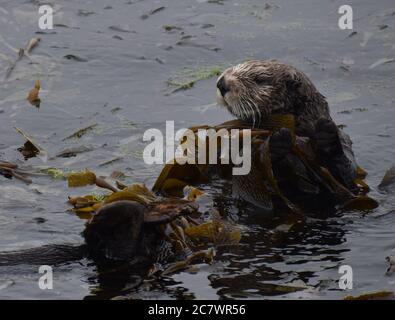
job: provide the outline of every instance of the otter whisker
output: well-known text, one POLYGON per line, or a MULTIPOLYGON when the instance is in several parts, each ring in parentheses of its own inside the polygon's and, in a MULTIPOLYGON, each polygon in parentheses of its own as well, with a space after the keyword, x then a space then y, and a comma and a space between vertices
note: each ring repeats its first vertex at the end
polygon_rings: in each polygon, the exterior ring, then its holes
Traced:
POLYGON ((249 100, 248 99, 247 103, 251 110, 253 119, 253 128, 255 128, 256 121, 256 117, 257 113, 255 109, 254 108, 255 105, 249 100))
POLYGON ((237 104, 241 111, 241 117, 243 120, 247 120, 245 119, 248 118, 248 111, 247 111, 245 106, 243 102, 244 101, 239 101, 241 102, 237 104))
POLYGON ((260 125, 262 121, 262 114, 260 109, 258 105, 257 105, 253 102, 251 101, 252 104, 255 110, 259 120, 258 123, 260 125))

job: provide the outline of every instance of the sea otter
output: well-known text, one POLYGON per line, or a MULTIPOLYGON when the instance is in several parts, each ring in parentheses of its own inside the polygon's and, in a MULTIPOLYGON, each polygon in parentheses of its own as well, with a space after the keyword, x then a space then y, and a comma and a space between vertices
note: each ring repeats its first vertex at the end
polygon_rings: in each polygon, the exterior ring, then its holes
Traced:
MULTIPOLYGON (((251 60, 226 69, 219 77, 217 81, 217 93, 218 103, 226 108, 239 119, 251 123, 252 127, 259 127, 268 115, 275 114, 294 114, 296 125, 296 135, 309 138, 322 165, 326 166, 336 178, 352 191, 356 189, 354 181, 357 174, 357 167, 352 147, 352 142, 348 135, 338 128, 331 118, 328 104, 325 97, 317 89, 307 76, 301 71, 292 66, 273 60, 251 60)), ((281 130, 272 136, 272 158, 281 158, 282 154, 286 154, 290 144, 291 135, 285 130, 281 130)))

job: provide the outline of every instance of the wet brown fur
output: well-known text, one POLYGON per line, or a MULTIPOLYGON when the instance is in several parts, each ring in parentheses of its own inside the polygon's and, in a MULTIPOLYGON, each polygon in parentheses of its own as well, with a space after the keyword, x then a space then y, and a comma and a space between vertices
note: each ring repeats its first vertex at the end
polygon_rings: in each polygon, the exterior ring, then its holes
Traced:
POLYGON ((220 103, 226 106, 231 113, 240 119, 253 123, 254 126, 258 126, 269 114, 279 113, 284 114, 292 114, 296 117, 297 133, 299 135, 311 136, 314 130, 315 124, 319 118, 325 118, 330 119, 329 108, 326 99, 303 72, 289 65, 284 64, 274 60, 252 60, 227 69, 219 78, 223 77, 226 85, 229 90, 223 98, 220 93, 218 98, 220 103))

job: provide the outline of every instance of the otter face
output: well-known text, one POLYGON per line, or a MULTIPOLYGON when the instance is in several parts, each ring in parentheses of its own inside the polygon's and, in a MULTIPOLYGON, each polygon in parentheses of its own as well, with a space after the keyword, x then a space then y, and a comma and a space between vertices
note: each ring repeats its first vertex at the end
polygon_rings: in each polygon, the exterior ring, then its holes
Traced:
MULTIPOLYGON (((239 119, 255 123, 259 123, 264 118, 275 110, 283 108, 285 103, 281 93, 284 92, 284 84, 279 81, 279 74, 285 70, 284 65, 271 60, 251 60, 229 68, 224 71, 217 81, 217 100, 219 104, 225 106, 234 115, 239 119)), ((286 70, 288 74, 290 70, 286 70)))

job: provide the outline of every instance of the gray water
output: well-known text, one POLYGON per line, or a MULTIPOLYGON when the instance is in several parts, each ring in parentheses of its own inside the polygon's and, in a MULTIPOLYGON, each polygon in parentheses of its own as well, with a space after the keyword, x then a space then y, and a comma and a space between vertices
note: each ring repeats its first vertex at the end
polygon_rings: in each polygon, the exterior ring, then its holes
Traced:
MULTIPOLYGON (((386 256, 393 255, 395 247, 394 216, 394 195, 380 193, 376 187, 387 169, 394 163, 395 109, 395 62, 375 63, 395 58, 395 5, 392 0, 348 1, 354 9, 354 30, 339 30, 337 9, 344 1, 289 0, 271 1, 267 7, 264 1, 252 0, 243 1, 227 0, 212 3, 202 0, 143 1, 111 0, 80 1, 74 0, 47 1, 55 8, 55 29, 38 33, 38 1, 0 0, 0 73, 2 77, 17 54, 12 48, 24 48, 32 37, 41 36, 41 41, 28 58, 20 60, 9 78, 0 82, 0 159, 33 166, 46 166, 75 170, 88 168, 105 177, 118 169, 126 175, 125 183, 144 182, 150 187, 161 169, 160 165, 146 166, 141 157, 143 148, 142 133, 149 128, 164 129, 166 120, 176 120, 176 129, 201 124, 216 124, 232 118, 215 104, 215 77, 197 82, 192 89, 173 92, 166 81, 188 69, 230 65, 252 58, 274 58, 293 65, 305 71, 329 101, 333 118, 351 136, 359 164, 369 172, 367 182, 372 188, 370 195, 380 201, 380 207, 367 215, 352 213, 308 221, 303 228, 273 240, 270 220, 240 212, 225 195, 219 206, 248 227, 239 245, 219 251, 212 265, 199 264, 197 273, 180 272, 164 280, 145 283, 133 290, 133 276, 118 274, 116 278, 104 280, 96 266, 88 259, 56 266, 54 270, 54 289, 45 291, 38 289, 38 266, 21 265, 0 267, 0 299, 74 299, 122 296, 147 299, 206 298, 312 298, 317 299, 336 298, 381 290, 395 290, 395 276, 386 276, 386 256), (13 128, 22 128, 48 151, 50 160, 46 163, 35 157, 26 161, 17 150, 25 141, 13 128), (353 266, 355 288, 346 292, 338 289, 338 267, 344 264, 353 266), (266 289, 265 283, 287 284, 304 282, 308 289, 290 294, 280 294, 266 289), (38 77, 42 85, 40 110, 28 104, 26 97, 38 77), (64 149, 85 145, 91 150, 70 158, 53 157, 64 149), (94 130, 76 140, 63 140, 75 131, 97 123, 94 130), (162 6, 166 8, 143 19, 142 15, 162 6), (174 25, 181 28, 167 32, 162 25, 174 25), (80 59, 65 59, 68 54, 80 59)), ((27 249, 47 244, 80 244, 85 221, 68 212, 67 196, 92 192, 92 188, 68 189, 65 181, 35 176, 31 185, 0 176, 0 251, 27 249)), ((212 185, 211 192, 221 194, 222 190, 212 185)))

